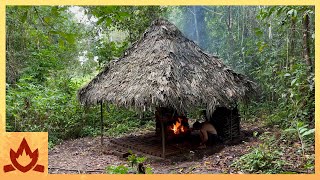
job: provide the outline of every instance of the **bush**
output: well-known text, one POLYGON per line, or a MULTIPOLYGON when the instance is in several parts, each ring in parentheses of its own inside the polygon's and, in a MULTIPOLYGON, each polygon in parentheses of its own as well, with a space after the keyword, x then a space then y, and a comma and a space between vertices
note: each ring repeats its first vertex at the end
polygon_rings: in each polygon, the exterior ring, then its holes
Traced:
MULTIPOLYGON (((139 157, 134 154, 131 152, 128 153, 132 154, 128 156, 127 160, 128 164, 116 166, 111 165, 106 167, 106 172, 109 174, 127 174, 132 173, 137 174, 142 173, 138 171, 138 166, 144 163, 147 159, 146 157, 139 157)), ((152 170, 150 166, 148 164, 145 168, 145 173, 148 174, 152 174, 152 170)))
POLYGON ((254 148, 251 152, 240 157, 240 159, 236 161, 236 162, 231 165, 237 169, 243 171, 247 173, 279 173, 282 171, 282 167, 284 163, 280 158, 282 154, 282 153, 276 150, 275 151, 268 149, 265 145, 261 145, 257 148, 254 148))
POLYGON ((257 147, 253 148, 251 152, 242 156, 236 161, 231 165, 231 166, 236 168, 238 171, 242 171, 246 173, 280 173, 283 171, 282 168, 285 164, 285 163, 282 159, 281 161, 282 152, 275 148, 275 138, 273 135, 271 138, 267 137, 268 133, 261 136, 260 139, 265 140, 265 142, 257 147))
POLYGON ((120 166, 107 166, 106 168, 106 172, 109 174, 127 174, 129 173, 129 169, 128 166, 122 165, 118 165, 120 166))
MULTIPOLYGON (((87 136, 95 136, 100 134, 100 106, 85 108, 80 105, 76 97, 76 93, 81 85, 81 80, 75 80, 61 77, 56 79, 49 79, 43 84, 38 84, 32 81, 32 77, 25 77, 20 79, 18 83, 14 86, 7 85, 6 108, 6 121, 7 131, 28 131, 33 132, 38 131, 49 132, 49 141, 50 147, 64 139, 75 138, 87 136)), ((149 119, 141 121, 136 112, 110 105, 108 109, 104 107, 104 121, 105 131, 108 135, 117 136, 127 133, 133 132, 144 127, 150 128, 155 121, 149 119)), ((153 114, 149 112, 149 117, 153 114)))

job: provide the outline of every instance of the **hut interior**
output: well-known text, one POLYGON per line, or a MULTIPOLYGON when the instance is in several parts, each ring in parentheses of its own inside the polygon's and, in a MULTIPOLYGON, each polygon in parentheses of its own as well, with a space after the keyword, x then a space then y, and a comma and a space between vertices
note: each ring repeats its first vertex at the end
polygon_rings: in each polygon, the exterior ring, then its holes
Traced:
MULTIPOLYGON (((156 125, 156 135, 161 135, 161 122, 165 123, 164 124, 164 128, 165 138, 167 142, 174 140, 173 142, 182 141, 186 138, 190 137, 191 131, 190 126, 188 119, 185 115, 180 115, 172 108, 166 108, 162 107, 156 109, 155 115, 156 125)), ((224 107, 217 107, 213 114, 206 118, 211 124, 213 124, 222 140, 226 141, 230 141, 239 137, 240 133, 240 115, 236 106, 233 109, 224 107)), ((203 115, 206 115, 205 111, 203 115)))

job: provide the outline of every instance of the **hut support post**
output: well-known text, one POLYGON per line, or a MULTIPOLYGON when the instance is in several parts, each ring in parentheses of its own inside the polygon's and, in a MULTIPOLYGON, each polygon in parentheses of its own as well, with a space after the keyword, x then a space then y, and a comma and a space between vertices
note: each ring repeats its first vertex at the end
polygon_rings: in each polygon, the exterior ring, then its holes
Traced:
POLYGON ((162 157, 165 158, 165 141, 164 126, 163 121, 161 121, 161 125, 162 137, 162 157))
POLYGON ((233 116, 232 115, 233 110, 232 108, 231 115, 230 119, 231 119, 230 123, 230 127, 231 141, 233 138, 233 122, 232 124, 233 120, 233 116))
POLYGON ((101 117, 100 122, 101 128, 100 126, 101 132, 101 146, 103 146, 103 129, 104 131, 103 124, 103 104, 101 100, 100 102, 100 109, 101 117))

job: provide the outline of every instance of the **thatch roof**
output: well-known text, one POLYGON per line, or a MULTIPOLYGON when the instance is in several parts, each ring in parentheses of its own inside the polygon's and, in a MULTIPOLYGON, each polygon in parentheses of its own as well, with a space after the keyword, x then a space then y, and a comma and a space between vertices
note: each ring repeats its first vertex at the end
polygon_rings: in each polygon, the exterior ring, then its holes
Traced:
POLYGON ((101 102, 109 102, 116 105, 144 110, 148 108, 154 109, 156 107, 171 107, 182 113, 197 107, 205 107, 210 113, 214 110, 216 106, 223 106, 228 107, 232 105, 237 101, 247 99, 252 92, 254 83, 250 81, 244 76, 235 72, 221 62, 217 57, 204 52, 192 41, 183 36, 176 26, 165 20, 160 19, 153 22, 140 39, 129 48, 122 57, 109 63, 96 77, 85 86, 78 91, 78 98, 83 105, 93 105, 101 102))

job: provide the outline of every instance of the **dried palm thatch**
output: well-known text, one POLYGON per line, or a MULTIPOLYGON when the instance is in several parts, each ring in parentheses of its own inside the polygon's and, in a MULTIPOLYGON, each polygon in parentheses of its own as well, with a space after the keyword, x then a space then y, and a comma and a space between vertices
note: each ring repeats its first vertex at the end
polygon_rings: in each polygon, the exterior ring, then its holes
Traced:
POLYGON ((244 76, 235 72, 221 62, 217 57, 204 52, 192 41, 183 36, 176 26, 165 20, 160 19, 154 21, 139 40, 130 47, 121 58, 110 62, 92 81, 78 91, 78 98, 83 105, 92 105, 102 102, 109 102, 119 106, 144 110, 148 108, 154 109, 157 107, 172 107, 180 113, 184 113, 197 107, 203 107, 207 108, 207 112, 211 114, 217 106, 229 107, 239 100, 246 100, 254 90, 254 83, 250 81, 244 76))

